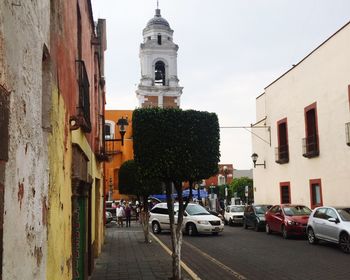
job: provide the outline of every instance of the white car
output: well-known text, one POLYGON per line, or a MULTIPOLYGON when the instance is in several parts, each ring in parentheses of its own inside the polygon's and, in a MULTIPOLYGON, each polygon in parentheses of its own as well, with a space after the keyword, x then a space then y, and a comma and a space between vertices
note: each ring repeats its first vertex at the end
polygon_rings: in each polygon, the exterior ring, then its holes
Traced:
POLYGON ((324 206, 315 208, 309 217, 307 228, 307 232, 308 240, 310 244, 316 244, 320 240, 322 240, 339 244, 342 251, 349 254, 350 252, 350 207, 329 207, 324 206))
MULTIPOLYGON (((224 228, 223 222, 219 218, 215 216, 210 214, 205 208, 198 204, 189 203, 184 213, 183 222, 183 231, 191 236, 200 233, 210 233, 216 235, 220 232, 222 232, 224 228)), ((159 203, 152 208, 150 212, 150 217, 149 221, 152 228, 153 233, 157 234, 164 230, 170 230, 170 225, 168 213, 167 203, 159 203)), ((174 206, 175 214, 175 222, 177 219, 178 204, 176 202, 174 206)))
POLYGON ((236 224, 243 224, 243 219, 245 206, 243 205, 230 205, 226 207, 224 215, 224 220, 225 224, 233 225, 236 224))

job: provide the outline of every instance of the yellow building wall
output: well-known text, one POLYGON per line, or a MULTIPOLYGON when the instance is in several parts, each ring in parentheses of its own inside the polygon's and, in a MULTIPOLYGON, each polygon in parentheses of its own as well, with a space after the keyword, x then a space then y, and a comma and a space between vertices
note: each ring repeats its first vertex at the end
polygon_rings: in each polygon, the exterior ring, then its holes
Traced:
POLYGON ((103 196, 103 165, 96 159, 95 155, 90 146, 86 138, 84 133, 79 129, 72 131, 72 143, 77 144, 88 158, 88 172, 89 176, 91 176, 93 180, 91 192, 91 216, 92 214, 91 220, 92 228, 91 233, 92 243, 93 245, 95 241, 95 258, 101 252, 101 248, 103 243, 103 230, 104 226, 103 223, 102 214, 96 217, 96 212, 99 213, 98 209, 102 209, 103 205, 103 200, 101 199, 103 196), (96 178, 101 182, 99 187, 96 185, 97 181, 96 178), (100 201, 99 205, 97 205, 96 201, 100 201))
MULTIPOLYGON (((115 200, 124 199, 129 201, 130 197, 119 193, 118 178, 118 174, 121 164, 126 161, 134 158, 133 150, 132 131, 132 118, 133 110, 105 110, 105 121, 109 120, 113 121, 117 124, 118 119, 127 117, 129 125, 128 126, 124 138, 124 146, 121 145, 121 141, 117 143, 117 148, 120 153, 111 157, 109 161, 105 165, 105 192, 107 195, 106 199, 108 199, 108 193, 110 189, 110 186, 112 183, 113 189, 112 199, 115 200)), ((119 139, 121 138, 118 127, 116 125, 115 130, 115 138, 119 139)))
POLYGON ((54 89, 52 96, 52 108, 56 109, 51 111, 52 131, 49 138, 49 167, 50 169, 47 220, 48 226, 48 239, 47 280, 53 280, 72 279, 72 266, 71 215, 72 204, 71 201, 71 183, 72 149, 66 110, 62 96, 58 93, 58 89, 54 89))

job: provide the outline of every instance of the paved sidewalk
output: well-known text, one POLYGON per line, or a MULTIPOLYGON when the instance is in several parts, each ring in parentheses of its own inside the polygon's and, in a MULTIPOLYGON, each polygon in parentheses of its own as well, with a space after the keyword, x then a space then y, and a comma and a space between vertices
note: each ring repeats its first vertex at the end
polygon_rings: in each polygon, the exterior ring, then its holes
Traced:
MULTIPOLYGON (((144 235, 141 227, 137 222, 133 221, 130 227, 119 228, 116 224, 109 224, 106 228, 106 239, 100 256, 97 260, 94 271, 90 280, 118 280, 128 279, 143 280, 160 279, 164 280, 172 277, 172 268, 171 257, 159 244, 159 243, 150 236, 152 243, 148 244, 144 244, 144 235)), ((182 272, 183 279, 187 280, 191 279, 185 271, 182 272)))

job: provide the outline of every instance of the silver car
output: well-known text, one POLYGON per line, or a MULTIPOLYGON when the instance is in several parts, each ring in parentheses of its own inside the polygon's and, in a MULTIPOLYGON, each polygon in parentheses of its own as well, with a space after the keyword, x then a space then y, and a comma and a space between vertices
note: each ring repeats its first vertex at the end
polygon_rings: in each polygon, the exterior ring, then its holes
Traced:
POLYGON ((342 251, 349 254, 350 252, 350 207, 330 207, 322 206, 314 209, 309 218, 307 228, 307 232, 308 240, 310 244, 316 244, 320 240, 322 240, 339 244, 342 251))

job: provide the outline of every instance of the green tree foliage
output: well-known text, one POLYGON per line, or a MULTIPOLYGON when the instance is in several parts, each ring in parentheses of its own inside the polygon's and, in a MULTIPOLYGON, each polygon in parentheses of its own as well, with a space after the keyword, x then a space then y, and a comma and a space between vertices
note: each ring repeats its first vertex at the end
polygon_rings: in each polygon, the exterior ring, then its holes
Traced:
POLYGON ((182 182, 187 181, 192 182, 207 178, 217 173, 220 155, 219 148, 220 143, 218 118, 215 113, 201 112, 191 110, 185 111, 178 109, 147 108, 135 110, 133 114, 133 131, 134 155, 135 161, 140 167, 143 178, 156 178, 165 183, 168 204, 173 253, 173 279, 181 279, 180 257, 182 234, 181 230, 182 226, 184 207, 182 193, 182 182), (171 198, 172 186, 174 186, 178 196, 179 206, 177 225, 174 225, 174 206, 171 198))
POLYGON ((237 193, 237 197, 241 198, 241 200, 245 203, 251 203, 254 201, 253 192, 253 180, 247 177, 243 177, 239 178, 234 178, 230 185, 230 190, 232 197, 234 193, 237 193), (248 186, 249 201, 246 201, 245 190, 245 186, 248 186))
POLYGON ((148 203, 148 199, 149 195, 154 193, 158 193, 162 190, 161 182, 155 178, 152 179, 148 178, 143 178, 141 174, 140 169, 134 160, 130 160, 123 163, 120 168, 119 173, 119 190, 121 194, 135 195, 141 198, 143 207, 142 208, 141 215, 140 219, 143 226, 145 241, 147 243, 149 243, 149 231, 148 226, 149 226, 148 203))

